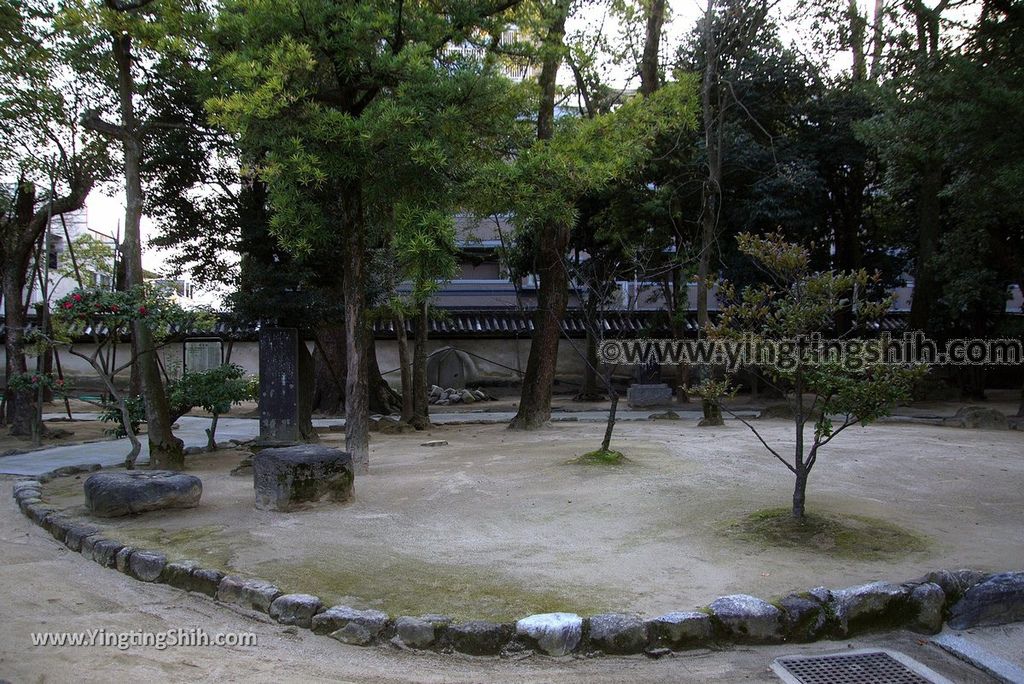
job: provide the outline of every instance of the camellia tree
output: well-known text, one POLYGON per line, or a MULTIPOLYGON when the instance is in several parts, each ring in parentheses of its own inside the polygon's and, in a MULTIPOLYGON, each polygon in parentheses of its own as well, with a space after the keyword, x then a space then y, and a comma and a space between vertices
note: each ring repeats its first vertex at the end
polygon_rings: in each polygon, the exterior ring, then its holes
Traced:
MULTIPOLYGON (((123 426, 131 444, 131 450, 126 457, 125 466, 132 469, 141 450, 141 444, 131 427, 133 420, 129 406, 127 393, 117 385, 116 377, 139 360, 135 353, 120 363, 113 361, 109 351, 111 346, 140 326, 144 326, 155 341, 164 340, 174 326, 189 324, 205 325, 203 313, 187 312, 176 303, 167 289, 135 287, 129 290, 113 292, 99 289, 77 289, 54 302, 52 314, 54 333, 53 342, 66 346, 69 353, 86 361, 94 370, 107 392, 119 408, 123 426), (92 345, 86 350, 76 344, 76 337, 86 337, 92 345)), ((160 463, 151 458, 151 466, 166 467, 174 464, 160 463)))
MULTIPOLYGON (((775 358, 754 359, 756 365, 778 385, 789 387, 795 431, 795 444, 791 460, 770 444, 753 425, 718 403, 719 408, 747 425, 765 448, 793 474, 795 481, 791 513, 796 520, 804 518, 807 481, 822 449, 847 428, 857 424, 866 425, 888 414, 897 402, 909 399, 914 381, 923 375, 922 366, 888 364, 879 339, 860 339, 849 333, 842 340, 846 354, 819 353, 798 343, 817 333, 827 339, 840 315, 847 314, 855 323, 853 331, 861 334, 888 311, 891 301, 861 299, 873 279, 865 270, 849 272, 813 272, 809 266, 809 253, 801 246, 786 242, 779 233, 760 237, 745 233, 738 235, 739 251, 753 259, 768 278, 760 284, 747 286, 740 292, 726 284, 722 294, 727 303, 713 334, 724 341, 741 337, 755 347, 760 344, 782 343, 790 347, 785 359, 781 347, 775 358), (813 426, 808 436, 807 423, 813 426)), ((706 399, 717 400, 731 389, 721 380, 715 386, 707 385, 702 392, 706 399)))

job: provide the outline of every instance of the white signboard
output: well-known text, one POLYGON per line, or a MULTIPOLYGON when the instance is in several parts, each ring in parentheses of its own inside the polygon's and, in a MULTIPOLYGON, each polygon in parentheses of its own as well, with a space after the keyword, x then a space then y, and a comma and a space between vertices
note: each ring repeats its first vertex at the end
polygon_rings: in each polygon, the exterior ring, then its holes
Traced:
POLYGON ((213 369, 222 365, 222 340, 207 338, 205 339, 192 339, 184 341, 184 370, 193 372, 213 369))

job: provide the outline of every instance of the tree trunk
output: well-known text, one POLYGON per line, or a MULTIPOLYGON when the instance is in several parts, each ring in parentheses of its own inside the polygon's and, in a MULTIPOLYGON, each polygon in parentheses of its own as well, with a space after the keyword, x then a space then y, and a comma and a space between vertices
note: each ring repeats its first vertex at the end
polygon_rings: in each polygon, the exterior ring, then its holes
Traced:
POLYGON ((427 381, 427 369, 428 353, 427 346, 429 331, 429 310, 427 302, 422 302, 416 321, 415 334, 415 344, 412 379, 413 393, 413 413, 412 424, 419 430, 426 429, 431 426, 429 415, 429 401, 427 381))
POLYGON ((216 445, 215 436, 219 415, 220 414, 214 414, 211 420, 210 427, 205 430, 208 438, 207 450, 212 452, 212 451, 216 450, 216 445))
POLYGON ((870 78, 876 82, 881 75, 882 69, 882 57, 884 45, 884 0, 875 0, 874 6, 872 44, 872 60, 870 70, 870 78))
POLYGON ((605 431, 601 447, 601 450, 606 452, 610 450, 610 444, 614 427, 615 426, 618 398, 618 394, 611 388, 609 382, 609 392, 611 396, 611 403, 605 431))
POLYGON ((659 79, 659 57, 661 33, 665 17, 666 5, 666 0, 651 0, 649 7, 647 17, 645 41, 640 70, 641 83, 638 91, 644 95, 649 95, 655 91, 660 84, 659 79))
POLYGON ((401 412, 401 395, 392 388, 388 382, 384 379, 379 366, 376 354, 376 346, 373 331, 368 328, 366 334, 368 339, 366 345, 369 411, 386 415, 401 412))
POLYGON ((792 503, 792 516, 796 519, 800 520, 804 518, 805 510, 805 496, 808 473, 800 469, 795 478, 795 484, 792 503))
POLYGON ((704 205, 701 216, 701 233, 697 280, 697 302, 698 336, 706 336, 709 324, 708 301, 711 256, 717 234, 719 199, 721 195, 721 128, 722 124, 719 97, 718 51, 713 32, 714 0, 708 0, 704 23, 705 66, 702 78, 701 101, 707 160, 707 174, 703 190, 704 205))
POLYGON ((804 427, 805 419, 804 415, 803 384, 801 373, 798 369, 795 375, 794 390, 794 397, 796 406, 795 417, 796 430, 795 439, 795 453, 794 464, 796 471, 795 475, 796 479, 793 499, 792 516, 797 519, 803 519, 804 513, 805 493, 808 473, 804 462, 804 427))
POLYGON ((853 79, 858 82, 864 82, 867 77, 867 70, 865 48, 867 21, 860 12, 856 0, 850 0, 848 6, 849 31, 852 60, 853 79))
POLYGON ((4 267, 3 284, 5 327, 6 377, 8 382, 7 399, 7 415, 11 435, 22 436, 32 435, 36 414, 35 393, 27 388, 16 391, 10 388, 10 381, 13 376, 26 374, 28 370, 26 358, 23 348, 25 314, 21 299, 23 291, 25 268, 14 268, 14 264, 8 263, 4 267))
POLYGON ((538 295, 538 307, 534 318, 535 326, 523 382, 520 404, 516 415, 510 424, 510 429, 537 429, 550 420, 552 392, 557 368, 557 359, 562 323, 568 300, 568 278, 562 258, 568 243, 569 229, 563 226, 551 226, 541 237, 538 258, 540 281, 538 295))
POLYGON ((347 367, 345 395, 346 435, 346 450, 352 455, 354 470, 357 475, 367 474, 369 470, 368 442, 369 438, 369 399, 366 322, 365 317, 365 240, 361 189, 356 183, 342 189, 339 199, 339 216, 344 232, 344 258, 345 264, 343 281, 346 337, 346 363, 347 367))
POLYGON ((412 356, 409 346, 404 316, 399 312, 394 317, 394 324, 398 351, 401 381, 402 396, 401 421, 407 423, 412 421, 414 414, 414 392, 413 379, 412 356))
MULTIPOLYGON (((113 36, 113 48, 118 74, 119 105, 121 112, 121 125, 124 130, 123 143, 126 202, 123 250, 126 281, 129 288, 144 286, 144 281, 141 253, 142 249, 140 227, 144 198, 141 181, 141 165, 143 145, 138 133, 138 126, 134 106, 135 85, 132 73, 132 48, 130 35, 124 33, 113 36)), ((168 403, 160 375, 152 332, 143 320, 135 320, 132 325, 132 340, 147 418, 147 434, 150 452, 150 468, 181 470, 184 466, 183 444, 172 434, 168 403)))
POLYGON ((346 364, 346 337, 344 324, 332 324, 318 327, 314 333, 316 343, 314 353, 314 383, 313 410, 324 414, 335 415, 343 413, 346 364))
MULTIPOLYGON (((545 424, 549 419, 561 326, 568 300, 568 275, 565 269, 564 258, 570 235, 570 227, 566 225, 547 225, 540 231, 537 258, 537 269, 539 278, 538 307, 534 317, 535 325, 517 413, 509 425, 510 429, 535 429, 545 424)), ((571 4, 568 0, 560 0, 545 40, 546 49, 539 78, 541 94, 538 116, 537 136, 539 140, 551 139, 554 132, 554 106, 557 74, 562 58, 566 20, 571 4)))
POLYGON ((4 226, 3 243, 3 291, 5 322, 6 379, 8 384, 6 410, 11 435, 22 436, 32 435, 36 415, 35 396, 31 390, 14 391, 10 387, 10 380, 14 375, 27 373, 27 363, 23 347, 26 311, 23 299, 29 261, 37 236, 33 234, 32 223, 36 194, 34 184, 19 180, 16 192, 13 222, 4 226))

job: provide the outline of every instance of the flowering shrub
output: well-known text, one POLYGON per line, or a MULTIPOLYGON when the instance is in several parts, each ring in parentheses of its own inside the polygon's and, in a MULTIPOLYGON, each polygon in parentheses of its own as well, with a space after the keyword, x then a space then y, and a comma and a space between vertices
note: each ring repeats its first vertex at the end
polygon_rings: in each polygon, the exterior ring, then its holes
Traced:
POLYGON ((54 303, 53 315, 55 326, 59 326, 66 335, 76 328, 92 328, 94 336, 99 328, 105 329, 101 334, 105 336, 128 334, 133 321, 144 321, 157 337, 166 335, 172 326, 185 324, 190 322, 202 324, 200 320, 208 314, 201 312, 186 312, 173 298, 170 288, 151 287, 137 288, 126 291, 110 291, 102 289, 76 289, 54 303))
POLYGON ((8 388, 15 391, 22 391, 27 390, 36 391, 42 388, 51 390, 57 395, 63 397, 71 390, 71 383, 57 377, 50 373, 38 373, 30 372, 26 373, 11 374, 7 382, 8 388))

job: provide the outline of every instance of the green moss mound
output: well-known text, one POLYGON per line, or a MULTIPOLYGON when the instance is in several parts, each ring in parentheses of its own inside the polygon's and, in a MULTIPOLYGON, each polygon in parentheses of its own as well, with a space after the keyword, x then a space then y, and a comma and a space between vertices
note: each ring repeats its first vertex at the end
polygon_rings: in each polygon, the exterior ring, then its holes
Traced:
POLYGON ((806 514, 803 519, 794 519, 789 508, 774 508, 755 512, 728 526, 728 534, 740 540, 765 546, 797 549, 815 553, 822 553, 838 557, 868 560, 890 558, 924 550, 928 547, 926 539, 886 521, 855 515, 838 515, 806 514))
POLYGON ((628 462, 628 460, 620 451, 610 450, 598 449, 585 453, 569 462, 573 464, 590 465, 613 465, 628 462))

